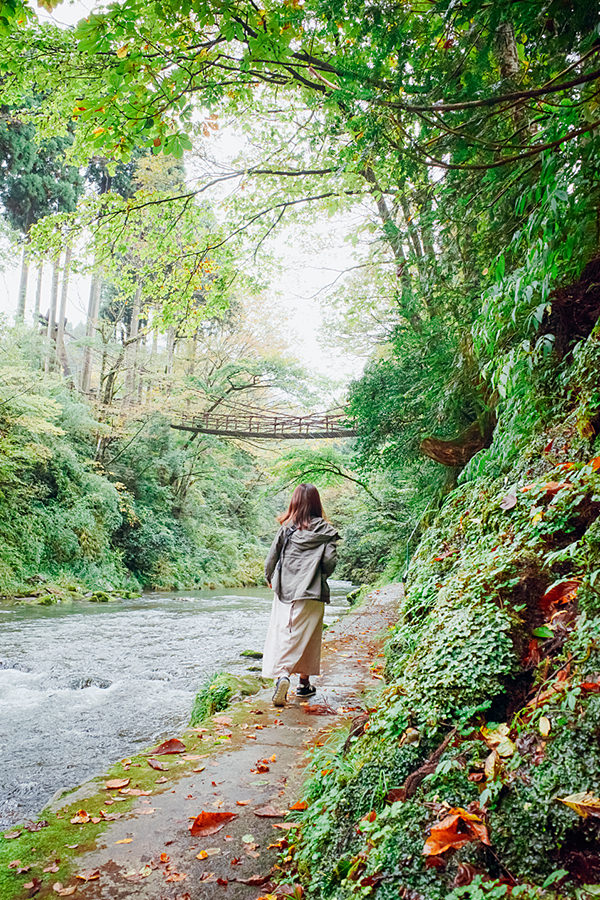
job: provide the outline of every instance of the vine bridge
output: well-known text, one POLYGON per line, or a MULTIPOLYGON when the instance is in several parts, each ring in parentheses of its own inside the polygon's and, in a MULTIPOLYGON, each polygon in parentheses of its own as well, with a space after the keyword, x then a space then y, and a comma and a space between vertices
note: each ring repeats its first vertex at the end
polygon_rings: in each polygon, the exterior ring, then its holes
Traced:
POLYGON ((336 409, 322 413, 307 414, 301 416, 257 408, 232 406, 224 410, 215 409, 199 414, 183 414, 171 422, 171 426, 175 429, 232 438, 246 438, 280 440, 328 439, 350 437, 357 433, 347 422, 343 409, 336 409))

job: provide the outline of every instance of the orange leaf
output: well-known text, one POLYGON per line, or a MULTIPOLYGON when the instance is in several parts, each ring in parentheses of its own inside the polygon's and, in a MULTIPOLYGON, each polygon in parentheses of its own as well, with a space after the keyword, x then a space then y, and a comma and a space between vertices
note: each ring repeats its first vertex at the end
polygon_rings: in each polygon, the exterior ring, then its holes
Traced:
POLYGON ((307 809, 309 804, 305 801, 298 801, 289 807, 290 810, 295 810, 302 811, 307 809))
POLYGON ((591 465, 592 469, 594 472, 600 469, 600 456, 596 457, 591 460, 591 465))
POLYGON ((194 820, 190 827, 191 836, 207 836, 215 833, 219 831, 229 822, 238 816, 237 814, 229 812, 210 812, 202 811, 194 820))
POLYGON ((574 599, 577 595, 579 586, 579 582, 575 580, 566 580, 555 585, 546 592, 541 599, 540 606, 545 610, 550 609, 553 605, 560 604, 565 604, 574 599))
POLYGON ((472 814, 461 808, 454 808, 437 824, 432 826, 430 835, 425 844, 422 855, 431 856, 436 856, 443 853, 449 849, 458 849, 473 841, 481 841, 486 844, 490 844, 487 828, 479 816, 472 814))
POLYGON ((265 806, 260 808, 255 809, 254 813, 257 817, 274 818, 285 816, 285 812, 280 810, 275 809, 270 803, 265 806))

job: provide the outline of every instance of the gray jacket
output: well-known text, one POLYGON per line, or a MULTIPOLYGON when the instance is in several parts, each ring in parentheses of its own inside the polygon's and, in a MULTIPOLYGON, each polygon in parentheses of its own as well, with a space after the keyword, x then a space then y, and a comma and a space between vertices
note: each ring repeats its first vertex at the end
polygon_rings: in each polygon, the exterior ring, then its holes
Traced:
POLYGON ((285 525, 281 527, 271 547, 265 563, 265 579, 271 584, 276 594, 283 602, 290 603, 295 600, 311 599, 329 603, 330 593, 327 578, 334 571, 337 560, 336 542, 340 539, 336 529, 322 518, 313 518, 307 528, 295 530, 289 539, 285 548, 281 565, 278 564, 289 526, 285 525))

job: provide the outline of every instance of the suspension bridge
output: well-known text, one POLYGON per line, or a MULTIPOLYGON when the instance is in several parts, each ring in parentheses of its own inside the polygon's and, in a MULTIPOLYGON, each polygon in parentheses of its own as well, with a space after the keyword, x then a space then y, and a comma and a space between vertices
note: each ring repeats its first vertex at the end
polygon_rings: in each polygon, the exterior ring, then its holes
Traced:
POLYGON ((298 415, 248 407, 230 407, 223 410, 214 409, 207 412, 196 414, 182 414, 171 422, 171 427, 178 430, 234 438, 244 438, 284 440, 329 439, 351 437, 357 433, 347 421, 344 410, 336 409, 322 413, 298 415))

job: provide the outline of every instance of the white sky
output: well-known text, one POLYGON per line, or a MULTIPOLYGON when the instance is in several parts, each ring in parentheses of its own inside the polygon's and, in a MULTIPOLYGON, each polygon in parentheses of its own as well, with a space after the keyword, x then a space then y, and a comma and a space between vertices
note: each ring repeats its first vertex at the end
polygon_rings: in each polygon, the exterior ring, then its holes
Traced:
MULTIPOLYGON (((269 251, 282 263, 280 274, 275 275, 271 283, 273 300, 282 313, 274 326, 289 341, 301 363, 308 368, 338 381, 346 381, 360 373, 363 363, 348 353, 333 353, 325 338, 323 343, 322 304, 326 302, 326 286, 332 283, 341 272, 356 262, 355 252, 344 239, 354 224, 350 215, 339 215, 330 219, 326 215, 298 241, 298 225, 291 229, 281 226, 269 242, 269 251)), ((0 269, 0 311, 13 318, 16 311, 20 267, 19 248, 9 251, 4 267, 0 269)), ((67 303, 67 318, 72 326, 85 320, 90 282, 89 276, 75 275, 70 279, 67 303)), ((39 18, 65 26, 72 25, 89 12, 95 4, 72 0, 61 5, 50 14, 42 9, 38 10, 39 18)), ((215 137, 226 156, 233 157, 240 147, 240 138, 230 132, 215 137)), ((26 313, 26 321, 32 320, 37 273, 32 267, 29 277, 26 313)), ((42 287, 41 312, 48 311, 52 267, 46 265, 42 287)))

